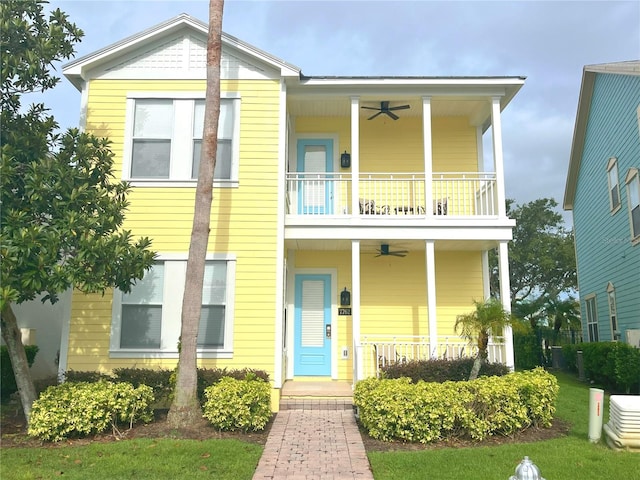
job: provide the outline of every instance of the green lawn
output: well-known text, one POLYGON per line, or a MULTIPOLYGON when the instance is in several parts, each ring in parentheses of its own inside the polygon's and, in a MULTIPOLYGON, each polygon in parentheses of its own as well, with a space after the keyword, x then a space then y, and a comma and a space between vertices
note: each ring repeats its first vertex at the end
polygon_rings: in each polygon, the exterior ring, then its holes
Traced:
MULTIPOLYGON (((640 470, 640 453, 614 452, 603 443, 593 445, 587 440, 588 424, 588 386, 578 382, 568 375, 558 374, 560 385, 557 416, 570 422, 573 426, 568 436, 543 442, 486 447, 416 451, 370 452, 369 458, 376 480, 394 479, 465 480, 508 479, 524 456, 528 456, 536 463, 547 480, 606 479, 636 479, 640 470)), ((172 439, 150 440, 146 438, 107 443, 97 443, 86 446, 69 446, 49 448, 13 448, 0 450, 0 476, 1 480, 89 479, 93 480, 110 479, 183 479, 214 478, 223 480, 238 479, 251 479, 262 452, 262 446, 231 440, 196 441, 172 439)), ((607 420, 608 400, 605 404, 605 423, 607 420)))
POLYGON ((103 444, 97 443, 80 447, 28 448, 1 449, 0 476, 3 480, 42 480, 49 479, 106 480, 121 479, 150 480, 169 479, 176 480, 186 478, 192 479, 211 478, 230 480, 251 479, 262 452, 262 446, 237 441, 220 439, 204 441, 166 439, 158 440, 137 439, 103 444))
MULTIPOLYGON (((372 469, 376 480, 394 479, 465 480, 507 479, 514 474, 515 468, 526 454, 540 469, 542 476, 548 480, 605 479, 625 479, 638 478, 640 470, 640 453, 616 452, 607 447, 603 438, 599 444, 593 444, 588 441, 588 412, 589 388, 568 375, 557 374, 560 385, 556 416, 570 422, 572 427, 567 437, 527 444, 511 444, 492 447, 485 447, 418 451, 372 452, 368 454, 372 469)), ((604 423, 608 420, 608 397, 605 403, 604 423)))

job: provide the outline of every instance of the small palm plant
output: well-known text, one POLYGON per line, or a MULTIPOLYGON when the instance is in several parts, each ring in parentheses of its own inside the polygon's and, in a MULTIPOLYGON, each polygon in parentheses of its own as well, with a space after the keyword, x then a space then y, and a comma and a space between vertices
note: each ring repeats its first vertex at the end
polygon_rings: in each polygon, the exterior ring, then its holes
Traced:
POLYGON ((511 325, 511 316, 509 312, 505 310, 500 301, 495 298, 490 298, 484 301, 474 301, 475 311, 465 314, 457 316, 454 327, 457 333, 467 340, 473 345, 475 343, 478 348, 478 352, 468 379, 470 380, 476 379, 482 365, 486 360, 488 356, 488 344, 490 335, 501 333, 506 327, 511 325))

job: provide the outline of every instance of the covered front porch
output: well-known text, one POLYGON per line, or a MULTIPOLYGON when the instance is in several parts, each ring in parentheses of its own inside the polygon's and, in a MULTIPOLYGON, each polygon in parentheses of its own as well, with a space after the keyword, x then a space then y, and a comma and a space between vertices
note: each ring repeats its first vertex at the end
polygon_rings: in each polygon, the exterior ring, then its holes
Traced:
MULTIPOLYGON (((506 267, 506 235, 504 240, 428 240, 412 239, 382 240, 378 237, 354 240, 287 240, 286 322, 283 328, 282 364, 284 380, 315 379, 354 382, 365 378, 379 375, 381 367, 391 362, 436 358, 450 359, 475 356, 477 350, 454 331, 455 317, 473 310, 473 301, 489 297, 488 249, 497 247, 500 257, 501 292, 508 292, 508 271, 506 267)), ((505 331, 503 336, 492 338, 489 347, 489 360, 513 367, 513 347, 510 331, 505 331)), ((360 235, 380 235, 375 229, 359 229, 360 235)), ((508 299, 504 307, 510 308, 508 299)))

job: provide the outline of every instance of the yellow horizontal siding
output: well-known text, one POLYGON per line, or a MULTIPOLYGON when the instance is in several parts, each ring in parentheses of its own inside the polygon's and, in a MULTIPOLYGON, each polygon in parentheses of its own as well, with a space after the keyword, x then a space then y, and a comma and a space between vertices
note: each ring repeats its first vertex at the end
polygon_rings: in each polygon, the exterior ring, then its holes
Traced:
MULTIPOLYGON (((360 171, 365 172, 424 172, 424 154, 422 121, 421 117, 402 117, 397 121, 379 116, 373 121, 360 121, 360 171)), ((465 117, 433 117, 432 122, 433 172, 477 171, 477 157, 476 128, 470 125, 465 117)), ((297 117, 296 122, 296 134, 301 138, 306 133, 317 133, 338 134, 340 139, 339 152, 351 150, 350 141, 351 132, 349 119, 340 117, 297 117)))
MULTIPOLYGON (((239 187, 235 188, 214 188, 208 251, 212 253, 230 253, 236 255, 235 305, 233 359, 204 359, 198 362, 200 366, 238 368, 247 367, 265 369, 273 376, 275 327, 275 282, 277 225, 280 86, 278 81, 221 81, 221 92, 234 92, 240 95, 239 187)), ((191 233, 195 187, 134 187, 129 197, 130 203, 124 226, 136 236, 150 236, 153 250, 165 252, 183 252, 186 258, 191 233)), ((109 345, 111 325, 111 293, 104 297, 75 293, 73 299, 71 328, 69 340, 68 368, 76 370, 94 370, 107 371, 121 367, 152 367, 175 368, 176 359, 131 359, 109 358, 109 345)), ((111 139, 114 153, 116 178, 121 178, 125 135, 126 98, 128 93, 146 91, 205 92, 205 81, 161 80, 93 80, 89 89, 87 116, 87 130, 111 139)))
MULTIPOLYGON (((384 258, 363 254, 361 258, 361 334, 366 335, 429 335, 427 309, 425 256, 423 252, 412 252, 405 258, 394 257, 384 258)), ((439 335, 450 335, 454 333, 453 326, 456 316, 471 311, 473 299, 481 299, 483 295, 481 252, 456 251, 452 252, 436 252, 435 260, 436 276, 436 309, 439 335)), ((315 251, 297 251, 295 268, 336 268, 338 272, 337 296, 345 285, 350 289, 351 281, 351 252, 315 251)), ((339 342, 351 346, 351 338, 339 338, 339 342)))

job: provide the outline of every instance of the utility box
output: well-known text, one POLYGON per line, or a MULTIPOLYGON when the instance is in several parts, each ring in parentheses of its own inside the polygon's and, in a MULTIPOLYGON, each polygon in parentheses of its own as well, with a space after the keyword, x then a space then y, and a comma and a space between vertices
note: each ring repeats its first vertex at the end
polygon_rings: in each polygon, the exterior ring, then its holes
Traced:
POLYGON ((631 345, 637 348, 640 348, 640 329, 628 329, 630 330, 626 330, 626 342, 631 345))

